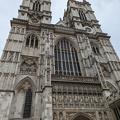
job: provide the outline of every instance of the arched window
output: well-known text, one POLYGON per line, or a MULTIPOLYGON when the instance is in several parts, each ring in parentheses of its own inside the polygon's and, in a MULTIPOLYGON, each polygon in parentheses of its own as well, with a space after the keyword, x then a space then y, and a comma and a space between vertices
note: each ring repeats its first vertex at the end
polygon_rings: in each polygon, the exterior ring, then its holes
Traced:
POLYGON ((26 40, 26 47, 34 48, 38 48, 38 40, 37 36, 33 35, 29 35, 26 40))
POLYGON ((40 12, 41 8, 41 5, 39 1, 38 0, 34 2, 33 5, 33 10, 39 12, 40 12))
POLYGON ((31 89, 28 89, 26 93, 26 96, 24 109, 23 118, 30 118, 31 112, 32 98, 32 93, 31 89))
POLYGON ((75 49, 71 43, 64 38, 64 39, 57 43, 57 45, 55 47, 55 74, 64 75, 74 75, 81 76, 80 66, 79 63, 76 50, 75 49))
POLYGON ((85 13, 84 14, 83 10, 80 9, 79 12, 80 20, 84 21, 88 21, 87 20, 85 13))
POLYGON ((32 104, 34 105, 33 102, 34 102, 33 99, 34 89, 30 81, 30 78, 25 78, 25 79, 20 82, 22 83, 17 84, 16 88, 16 92, 15 96, 13 100, 14 104, 12 107, 15 107, 16 109, 15 108, 13 112, 14 114, 13 113, 14 118, 18 119, 17 118, 19 119, 22 118, 20 119, 25 118, 29 118, 33 116, 31 116, 31 112, 34 108, 33 109, 32 104))

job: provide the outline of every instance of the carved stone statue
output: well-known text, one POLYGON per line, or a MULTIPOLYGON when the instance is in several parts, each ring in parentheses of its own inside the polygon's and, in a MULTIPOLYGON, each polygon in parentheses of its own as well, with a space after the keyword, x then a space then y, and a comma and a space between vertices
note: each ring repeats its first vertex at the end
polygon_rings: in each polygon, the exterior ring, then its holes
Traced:
POLYGON ((65 120, 63 118, 63 114, 61 112, 59 115, 59 120, 65 120))
POLYGON ((99 112, 99 120, 103 120, 103 117, 101 112, 99 112))
POLYGON ((74 95, 74 101, 77 102, 78 102, 78 97, 76 93, 74 95))
POLYGON ((55 112, 53 115, 53 120, 57 120, 57 114, 55 112))
POLYGON ((108 117, 107 112, 104 112, 104 116, 105 120, 109 120, 108 117))

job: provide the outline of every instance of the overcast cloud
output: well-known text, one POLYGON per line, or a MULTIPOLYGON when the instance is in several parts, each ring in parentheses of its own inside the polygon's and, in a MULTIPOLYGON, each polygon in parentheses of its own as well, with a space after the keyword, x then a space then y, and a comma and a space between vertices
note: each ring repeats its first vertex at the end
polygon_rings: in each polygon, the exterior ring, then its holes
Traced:
MULTIPOLYGON (((95 14, 97 18, 97 20, 99 20, 102 27, 103 32, 108 33, 109 36, 111 36, 111 41, 120 59, 120 28, 119 30, 120 22, 120 0, 88 0, 88 2, 90 2, 92 6, 93 11, 95 11, 95 14)), ((0 17, 1 15, 0 24, 0 56, 4 48, 6 40, 7 40, 10 29, 10 19, 11 21, 13 17, 16 18, 18 14, 18 11, 20 4, 21 6, 22 0, 6 0, 2 1, 2 4, 0 4, 0 17)), ((66 9, 67 4, 67 0, 51 0, 52 2, 52 23, 56 23, 60 20, 58 19, 63 17, 64 9, 66 9)))

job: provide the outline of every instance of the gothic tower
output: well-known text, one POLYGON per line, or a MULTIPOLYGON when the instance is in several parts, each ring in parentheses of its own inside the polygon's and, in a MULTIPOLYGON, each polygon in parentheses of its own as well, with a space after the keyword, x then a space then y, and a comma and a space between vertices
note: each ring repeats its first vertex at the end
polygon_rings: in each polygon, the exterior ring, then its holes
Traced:
POLYGON ((18 18, 11 19, 11 28, 0 62, 0 120, 120 120, 120 64, 119 59, 111 44, 109 36, 101 30, 99 22, 96 18, 89 2, 85 0, 81 1, 72 0, 68 0, 67 5, 67 9, 64 13, 63 20, 61 19, 55 24, 51 24, 51 0, 23 0, 22 4, 20 7, 18 18))

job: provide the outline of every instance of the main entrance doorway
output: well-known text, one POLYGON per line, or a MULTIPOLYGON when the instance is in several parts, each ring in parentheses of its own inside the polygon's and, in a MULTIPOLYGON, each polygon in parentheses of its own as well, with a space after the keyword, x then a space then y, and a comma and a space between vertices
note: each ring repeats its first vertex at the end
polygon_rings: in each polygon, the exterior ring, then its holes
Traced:
POLYGON ((80 115, 75 118, 72 120, 90 120, 90 119, 82 115, 80 115))

